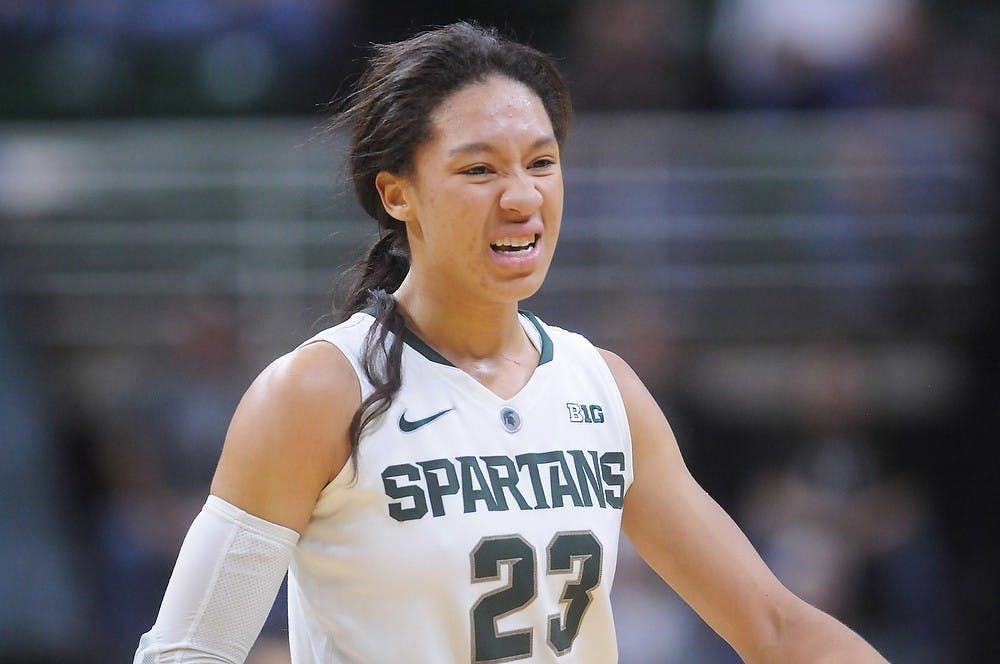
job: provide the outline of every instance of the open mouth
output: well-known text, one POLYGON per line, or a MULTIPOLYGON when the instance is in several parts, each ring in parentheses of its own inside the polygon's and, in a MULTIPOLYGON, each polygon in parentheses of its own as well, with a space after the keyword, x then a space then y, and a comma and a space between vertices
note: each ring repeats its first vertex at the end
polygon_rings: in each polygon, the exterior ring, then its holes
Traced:
POLYGON ((524 253, 528 252, 534 248, 539 236, 535 234, 533 235, 514 237, 505 237, 490 245, 492 250, 499 253, 511 254, 524 253))

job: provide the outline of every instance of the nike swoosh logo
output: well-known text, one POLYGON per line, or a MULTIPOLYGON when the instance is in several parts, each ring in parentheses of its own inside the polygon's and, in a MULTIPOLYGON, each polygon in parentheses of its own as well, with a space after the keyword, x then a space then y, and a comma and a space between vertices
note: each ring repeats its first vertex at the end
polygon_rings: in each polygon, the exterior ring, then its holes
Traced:
POLYGON ((405 411, 400 417, 398 423, 400 430, 404 432, 412 432, 433 421, 443 415, 455 409, 453 408, 449 408, 424 418, 413 421, 407 420, 405 417, 405 411))

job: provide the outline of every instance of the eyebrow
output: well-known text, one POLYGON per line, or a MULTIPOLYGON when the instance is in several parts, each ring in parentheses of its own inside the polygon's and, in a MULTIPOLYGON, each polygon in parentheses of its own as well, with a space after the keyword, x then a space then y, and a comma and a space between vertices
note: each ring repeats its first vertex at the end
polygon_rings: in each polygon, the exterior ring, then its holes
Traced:
MULTIPOLYGON (((488 152, 495 152, 496 150, 492 144, 485 142, 471 142, 454 147, 448 151, 448 155, 452 156, 463 153, 488 152)), ((534 150, 549 144, 554 144, 558 142, 553 135, 547 135, 538 139, 531 144, 529 149, 534 150)))

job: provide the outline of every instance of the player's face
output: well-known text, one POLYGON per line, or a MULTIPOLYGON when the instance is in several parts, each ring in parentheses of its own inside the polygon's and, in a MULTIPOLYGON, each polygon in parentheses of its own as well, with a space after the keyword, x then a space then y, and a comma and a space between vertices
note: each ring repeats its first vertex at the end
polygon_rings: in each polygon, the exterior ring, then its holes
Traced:
POLYGON ((539 98, 523 84, 499 75, 463 88, 446 99, 431 115, 432 136, 416 151, 413 173, 401 184, 408 211, 406 221, 412 256, 411 274, 424 287, 440 288, 451 297, 469 296, 481 301, 510 302, 528 297, 540 287, 551 262, 558 235, 563 205, 563 186, 558 147, 549 118, 539 98))

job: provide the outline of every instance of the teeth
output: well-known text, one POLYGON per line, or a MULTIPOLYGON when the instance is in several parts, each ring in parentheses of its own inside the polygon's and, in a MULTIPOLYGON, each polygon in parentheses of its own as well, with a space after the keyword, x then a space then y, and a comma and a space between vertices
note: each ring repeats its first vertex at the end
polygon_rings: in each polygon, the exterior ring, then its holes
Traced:
POLYGON ((520 237, 506 237, 499 240, 493 245, 499 247, 522 248, 530 246, 535 242, 535 235, 530 236, 520 237))

